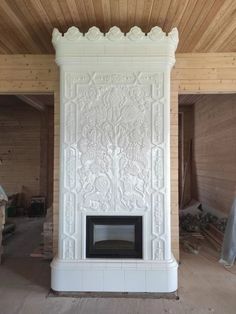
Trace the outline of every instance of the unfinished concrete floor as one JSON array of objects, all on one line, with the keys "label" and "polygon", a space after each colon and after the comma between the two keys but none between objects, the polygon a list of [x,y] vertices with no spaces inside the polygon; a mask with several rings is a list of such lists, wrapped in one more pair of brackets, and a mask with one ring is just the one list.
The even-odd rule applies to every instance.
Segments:
[{"label": "unfinished concrete floor", "polygon": [[203,313],[232,314],[236,314],[236,267],[229,272],[222,267],[217,261],[217,256],[214,251],[204,246],[198,256],[183,252],[181,254],[181,262],[179,274],[179,300],[149,299],[115,299],[109,298],[105,299],[93,298],[70,298],[48,297],[50,285],[50,271],[49,262],[44,261],[39,258],[31,258],[29,255],[34,247],[38,246],[40,239],[39,235],[42,227],[42,219],[25,219],[19,224],[19,228],[14,237],[9,240],[4,261],[0,268],[0,314],[39,314],[73,314],[77,313],[82,314],[90,314],[94,313],[99,314],[148,314],[171,313],[188,314],[192,313],[199,314]]}]

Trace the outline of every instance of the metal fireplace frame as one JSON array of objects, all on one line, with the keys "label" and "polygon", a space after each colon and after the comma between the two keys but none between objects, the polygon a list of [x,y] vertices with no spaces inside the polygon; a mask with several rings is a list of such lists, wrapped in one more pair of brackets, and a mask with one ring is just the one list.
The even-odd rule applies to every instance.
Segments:
[{"label": "metal fireplace frame", "polygon": [[[143,231],[142,224],[142,216],[87,216],[86,219],[86,258],[132,258],[143,259],[143,246],[142,242],[143,234],[142,229]],[[93,246],[94,240],[94,225],[134,225],[135,229],[135,246],[134,250],[118,250],[114,248],[114,250],[98,250]]]}]

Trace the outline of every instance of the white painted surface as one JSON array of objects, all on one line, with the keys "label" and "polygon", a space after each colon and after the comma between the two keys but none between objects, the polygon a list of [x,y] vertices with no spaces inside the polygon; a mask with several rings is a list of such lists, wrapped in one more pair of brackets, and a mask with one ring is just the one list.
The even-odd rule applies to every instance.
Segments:
[{"label": "white painted surface", "polygon": [[[147,36],[139,28],[135,27],[125,36],[117,28],[113,28],[104,36],[97,28],[91,28],[84,37],[77,28],[70,28],[63,37],[56,29],[53,33],[53,41],[56,51],[56,61],[60,65],[61,81],[60,177],[59,256],[52,262],[52,289],[59,291],[110,291],[169,292],[177,289],[177,264],[171,253],[170,218],[170,72],[175,60],[175,51],[178,41],[178,34],[176,28],[167,36],[158,28],[153,28]],[[112,259],[86,259],[85,251],[86,241],[86,232],[85,223],[87,215],[137,215],[143,217],[143,259],[130,260]],[[116,284],[117,271],[108,282],[106,270],[112,275],[114,269],[120,272],[121,277]]]}]

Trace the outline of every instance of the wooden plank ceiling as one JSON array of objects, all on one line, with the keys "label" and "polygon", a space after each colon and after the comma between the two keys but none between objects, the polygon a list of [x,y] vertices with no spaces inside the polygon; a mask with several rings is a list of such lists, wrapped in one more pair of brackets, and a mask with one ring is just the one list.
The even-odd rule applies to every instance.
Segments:
[{"label": "wooden plank ceiling", "polygon": [[236,0],[0,0],[0,28],[1,32],[0,43],[0,54],[22,54],[27,53],[34,54],[38,54],[42,53],[46,54],[54,52],[51,42],[51,34],[54,27],[57,27],[60,31],[65,32],[70,26],[74,25],[78,27],[81,31],[85,32],[92,26],[97,26],[104,32],[108,31],[110,27],[116,25],[120,27],[123,32],[127,32],[134,25],[141,27],[143,31],[147,32],[155,25],[162,27],[164,31],[168,32],[174,27],[178,28],[180,36],[180,43],[178,48],[178,52],[236,52]]}]

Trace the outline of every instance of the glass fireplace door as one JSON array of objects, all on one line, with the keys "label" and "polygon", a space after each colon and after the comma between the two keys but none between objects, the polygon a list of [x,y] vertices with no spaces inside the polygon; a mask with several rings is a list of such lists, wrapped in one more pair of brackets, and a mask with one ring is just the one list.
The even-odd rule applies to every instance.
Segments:
[{"label": "glass fireplace door", "polygon": [[142,216],[87,216],[86,227],[86,237],[87,235],[86,244],[86,257],[95,258],[142,258]]}]

